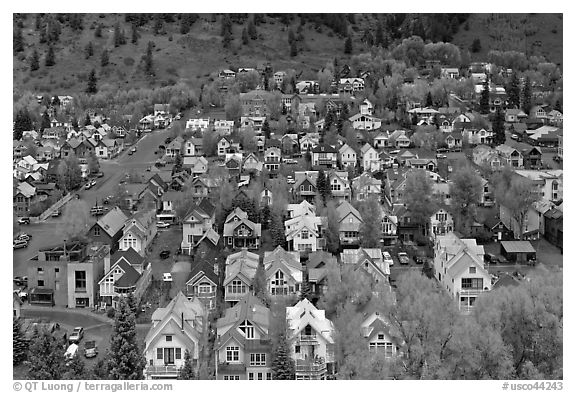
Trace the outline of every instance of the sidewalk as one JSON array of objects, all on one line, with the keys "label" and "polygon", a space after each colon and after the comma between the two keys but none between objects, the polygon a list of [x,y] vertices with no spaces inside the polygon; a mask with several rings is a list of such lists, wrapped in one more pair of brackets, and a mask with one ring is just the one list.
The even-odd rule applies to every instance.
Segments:
[{"label": "sidewalk", "polygon": [[41,306],[26,304],[22,304],[22,310],[38,311],[51,312],[51,311],[58,312],[66,312],[71,314],[75,314],[89,316],[102,322],[110,324],[113,324],[114,320],[109,318],[104,314],[93,312],[89,309],[73,308],[68,308],[61,306]]}]

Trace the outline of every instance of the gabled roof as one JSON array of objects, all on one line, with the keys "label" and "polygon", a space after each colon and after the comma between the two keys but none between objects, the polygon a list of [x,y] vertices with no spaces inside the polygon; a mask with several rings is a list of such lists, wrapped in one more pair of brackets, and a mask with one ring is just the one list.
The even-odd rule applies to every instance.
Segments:
[{"label": "gabled roof", "polygon": [[312,269],[321,268],[331,263],[336,263],[337,259],[331,253],[324,251],[318,251],[308,254],[308,260],[306,263],[308,270]]},{"label": "gabled roof", "polygon": [[239,275],[243,276],[247,284],[249,284],[254,276],[259,262],[259,256],[244,249],[241,252],[229,255],[226,260],[226,264],[225,279],[223,284],[224,286]]},{"label": "gabled roof", "polygon": [[296,338],[305,327],[309,325],[314,331],[330,344],[334,344],[334,323],[325,317],[325,310],[319,310],[307,299],[302,299],[295,306],[286,308],[286,314],[288,333],[287,340],[290,341]]},{"label": "gabled roof", "polygon": [[314,153],[338,153],[338,151],[333,147],[325,143],[321,143],[323,144],[319,144],[312,148],[311,152]]},{"label": "gabled roof", "polygon": [[120,208],[116,206],[97,221],[95,225],[99,225],[108,235],[112,237],[120,231],[123,227],[128,218]]},{"label": "gabled roof", "polygon": [[120,259],[123,259],[131,265],[131,266],[143,264],[144,258],[130,246],[126,251],[118,250],[111,256],[111,262],[112,266],[116,264]]},{"label": "gabled roof", "polygon": [[[231,325],[234,327],[246,320],[251,322],[267,334],[270,323],[270,310],[264,306],[260,299],[248,292],[234,307],[226,309],[224,316],[217,320],[216,326],[218,331],[223,327]],[[229,331],[236,330],[234,329],[230,329]],[[224,343],[222,339],[220,343]]]},{"label": "gabled roof", "polygon": [[200,278],[205,277],[207,278],[215,284],[218,285],[219,279],[218,275],[214,271],[214,267],[210,265],[207,261],[201,260],[194,264],[189,275],[186,285],[192,285],[196,283]]},{"label": "gabled roof", "polygon": [[116,267],[120,267],[124,272],[124,273],[114,284],[115,287],[123,288],[127,288],[134,287],[138,281],[140,279],[141,275],[133,266],[128,263],[125,259],[121,258],[115,265],[111,267],[110,271],[114,271]]},{"label": "gabled roof", "polygon": [[263,263],[266,268],[274,262],[276,261],[280,261],[288,266],[293,269],[302,270],[302,266],[300,262],[300,257],[299,252],[295,251],[286,251],[282,246],[278,246],[272,251],[268,251],[264,253]]}]

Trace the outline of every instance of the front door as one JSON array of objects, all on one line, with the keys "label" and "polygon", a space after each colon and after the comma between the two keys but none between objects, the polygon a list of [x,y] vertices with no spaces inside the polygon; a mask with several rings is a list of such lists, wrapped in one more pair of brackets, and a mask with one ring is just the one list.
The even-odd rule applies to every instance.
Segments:
[{"label": "front door", "polygon": [[174,348],[164,348],[164,361],[165,365],[170,365],[174,364]]}]

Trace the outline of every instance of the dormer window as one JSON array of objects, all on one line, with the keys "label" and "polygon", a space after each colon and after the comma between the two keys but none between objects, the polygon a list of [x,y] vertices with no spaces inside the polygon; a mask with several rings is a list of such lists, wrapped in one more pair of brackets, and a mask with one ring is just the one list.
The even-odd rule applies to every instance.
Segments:
[{"label": "dormer window", "polygon": [[247,320],[245,320],[238,328],[243,334],[247,339],[253,339],[254,337],[254,328],[252,324]]}]

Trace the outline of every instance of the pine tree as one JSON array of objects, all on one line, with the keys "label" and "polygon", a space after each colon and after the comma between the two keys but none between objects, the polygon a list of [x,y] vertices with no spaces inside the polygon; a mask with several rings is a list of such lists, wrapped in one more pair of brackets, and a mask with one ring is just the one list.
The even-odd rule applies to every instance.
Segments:
[{"label": "pine tree", "polygon": [[249,36],[251,40],[256,40],[258,37],[257,31],[253,20],[251,19],[249,19],[247,27],[247,31]]},{"label": "pine tree", "polygon": [[139,36],[138,32],[138,28],[136,23],[132,23],[131,28],[131,43],[133,44],[137,44]]},{"label": "pine tree", "polygon": [[135,316],[131,311],[126,299],[122,299],[115,315],[114,331],[111,338],[110,353],[108,360],[108,367],[110,379],[115,380],[137,380],[144,378],[143,372],[146,362],[141,349],[138,345],[136,338],[136,329]]},{"label": "pine tree", "polygon": [[520,84],[517,73],[515,71],[512,76],[509,84],[506,89],[508,97],[508,101],[509,107],[514,108],[520,108]]},{"label": "pine tree", "polygon": [[120,29],[120,27],[119,22],[117,22],[114,28],[113,37],[114,47],[118,47],[125,44],[126,42],[124,31]]},{"label": "pine tree", "polygon": [[557,99],[554,106],[554,109],[560,112],[563,112],[563,108],[562,101],[561,99]]},{"label": "pine tree", "polygon": [[109,54],[107,49],[105,48],[104,48],[101,55],[101,65],[102,67],[106,67],[109,63]]},{"label": "pine tree", "polygon": [[271,366],[272,376],[272,380],[295,380],[295,367],[294,362],[290,355],[286,341],[285,333],[281,333],[278,339],[278,343],[273,350]]},{"label": "pine tree", "polygon": [[338,253],[340,249],[340,237],[339,230],[340,226],[338,213],[336,209],[337,207],[335,201],[329,201],[326,205],[326,211],[327,221],[326,230],[324,236],[326,240],[326,250],[334,255]]},{"label": "pine tree", "polygon": [[502,108],[498,108],[494,118],[492,122],[492,129],[494,137],[493,144],[496,146],[503,144],[506,142],[505,130],[504,125],[504,115],[501,109]]},{"label": "pine tree", "polygon": [[482,47],[481,42],[479,38],[475,38],[470,48],[471,52],[473,53],[477,53],[481,51]]},{"label": "pine tree", "polygon": [[95,71],[93,68],[89,75],[88,79],[88,83],[86,91],[87,94],[96,94],[97,92],[97,80],[96,76]]},{"label": "pine tree", "polygon": [[192,362],[190,351],[187,349],[185,350],[184,359],[184,364],[180,370],[178,377],[179,380],[192,380],[196,379]]},{"label": "pine tree", "polygon": [[41,118],[41,130],[43,130],[47,128],[50,128],[51,126],[50,116],[48,114],[47,110],[45,110]]},{"label": "pine tree", "polygon": [[266,283],[266,275],[264,265],[262,261],[259,261],[252,283],[252,287],[254,295],[262,301],[266,305],[270,305],[270,300],[268,296],[267,288]]},{"label": "pine tree", "polygon": [[353,45],[351,35],[348,35],[348,36],[345,42],[344,51],[345,54],[352,54],[353,49]]},{"label": "pine tree", "polygon": [[380,247],[381,219],[380,205],[375,198],[369,198],[360,205],[359,211],[362,217],[362,223],[360,227],[360,232],[361,246],[368,248]]},{"label": "pine tree", "polygon": [[26,108],[21,108],[16,114],[15,120],[14,131],[14,139],[19,140],[21,139],[23,131],[29,131],[35,129],[30,114]]},{"label": "pine tree", "polygon": [[15,318],[13,321],[13,365],[17,365],[26,359],[26,355],[28,350],[28,342],[23,334],[21,326],[20,319]]},{"label": "pine tree", "polygon": [[483,89],[480,98],[480,113],[483,114],[487,114],[490,112],[489,95],[490,94],[488,77],[487,76],[485,82],[484,80]]},{"label": "pine tree", "polygon": [[522,93],[522,108],[524,112],[528,115],[530,114],[530,111],[532,107],[532,89],[531,82],[528,76],[525,79],[523,88]]},{"label": "pine tree", "polygon": [[241,36],[243,45],[248,45],[249,43],[249,38],[248,33],[246,28],[243,28],[242,30],[242,34]]},{"label": "pine tree", "polygon": [[163,22],[161,16],[161,14],[157,13],[159,14],[155,14],[155,18],[153,28],[153,34],[156,35],[160,34],[161,31],[163,26]]},{"label": "pine tree", "polygon": [[147,75],[149,75],[154,76],[155,74],[154,70],[153,57],[153,51],[154,43],[150,41],[148,43],[146,52],[143,58],[144,64],[144,70]]},{"label": "pine tree", "polygon": [[323,170],[320,170],[318,175],[316,187],[318,193],[322,198],[325,204],[327,201],[331,194],[331,191],[328,178]]},{"label": "pine tree", "polygon": [[433,105],[433,101],[431,92],[429,91],[426,97],[426,107],[432,107]]},{"label": "pine tree", "polygon": [[303,278],[300,292],[300,296],[299,299],[301,300],[306,299],[311,300],[312,296],[311,286],[309,280],[308,274],[309,273],[305,272],[303,274]]},{"label": "pine tree", "polygon": [[22,33],[22,29],[18,27],[15,27],[14,31],[13,40],[13,50],[14,54],[24,51],[24,39]]},{"label": "pine tree", "polygon": [[64,352],[60,340],[54,336],[45,329],[44,329],[34,336],[30,343],[28,357],[25,363],[28,367],[27,374],[27,379],[40,380],[60,380],[65,370],[65,363]]},{"label": "pine tree", "polygon": [[290,43],[290,56],[293,57],[297,56],[298,52],[298,49],[295,41],[292,41],[291,45]]},{"label": "pine tree", "polygon": [[377,46],[380,46],[385,47],[384,42],[384,37],[383,26],[381,21],[378,21],[374,41]]},{"label": "pine tree", "polygon": [[55,63],[55,56],[54,49],[52,45],[50,45],[47,52],[45,60],[45,66],[53,66]]},{"label": "pine tree", "polygon": [[86,55],[86,59],[87,59],[93,56],[94,52],[94,50],[92,42],[90,41],[86,46],[85,51]]},{"label": "pine tree", "polygon": [[91,125],[91,119],[89,114],[87,113],[85,118],[84,125],[85,126]]},{"label": "pine tree", "polygon": [[271,135],[271,132],[269,124],[266,118],[265,120],[262,127],[262,131],[265,136],[265,139],[270,139]]},{"label": "pine tree", "polygon": [[224,48],[228,48],[229,47],[232,40],[232,23],[228,14],[224,14],[222,17],[221,22],[221,31],[222,41]]},{"label": "pine tree", "polygon": [[271,215],[270,229],[269,231],[272,238],[272,242],[274,247],[279,246],[284,246],[285,242],[285,234],[284,221],[281,213],[277,211],[272,210]]},{"label": "pine tree", "polygon": [[98,23],[97,28],[96,26],[95,32],[94,34],[96,38],[101,38],[102,36],[102,31],[103,25],[102,23]]},{"label": "pine tree", "polygon": [[31,71],[35,71],[39,69],[39,55],[36,49],[34,49],[30,59],[30,69]]}]

